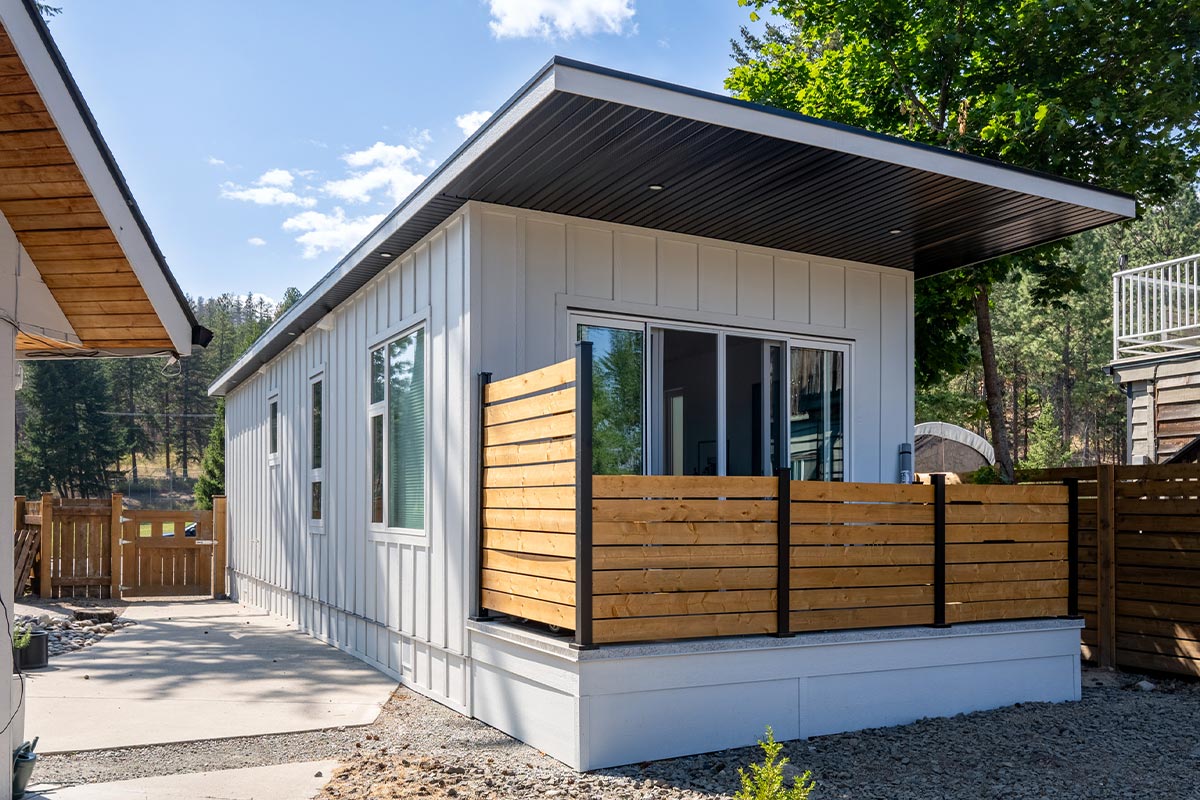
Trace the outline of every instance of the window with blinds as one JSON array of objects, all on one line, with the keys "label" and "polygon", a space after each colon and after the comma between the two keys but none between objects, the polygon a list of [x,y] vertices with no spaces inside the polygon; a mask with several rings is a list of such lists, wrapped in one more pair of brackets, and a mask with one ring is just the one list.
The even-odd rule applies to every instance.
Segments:
[{"label": "window with blinds", "polygon": [[370,500],[371,521],[389,528],[424,531],[425,518],[424,496],[426,419],[425,398],[425,352],[424,329],[417,329],[371,351],[371,388],[369,412],[369,447],[371,463]]}]

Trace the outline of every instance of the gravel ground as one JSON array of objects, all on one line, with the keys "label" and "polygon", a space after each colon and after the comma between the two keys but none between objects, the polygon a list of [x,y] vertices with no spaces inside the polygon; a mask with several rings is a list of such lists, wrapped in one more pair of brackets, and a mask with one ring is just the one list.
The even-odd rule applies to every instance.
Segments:
[{"label": "gravel ground", "polygon": [[[798,768],[811,769],[818,786],[813,800],[917,800],[996,798],[1020,800],[1039,798],[1200,800],[1200,684],[1155,679],[1151,692],[1134,687],[1141,677],[1085,669],[1083,699],[1080,703],[1034,704],[788,743],[784,751]],[[412,797],[511,798],[557,797],[593,800],[690,800],[728,797],[738,788],[736,769],[759,757],[755,747],[662,761],[580,775],[529,747],[416,694],[400,688],[373,725],[358,728],[47,756],[40,760],[35,777],[38,782],[91,783],[142,776],[333,758],[343,761],[322,794],[323,800],[387,800]]]}]

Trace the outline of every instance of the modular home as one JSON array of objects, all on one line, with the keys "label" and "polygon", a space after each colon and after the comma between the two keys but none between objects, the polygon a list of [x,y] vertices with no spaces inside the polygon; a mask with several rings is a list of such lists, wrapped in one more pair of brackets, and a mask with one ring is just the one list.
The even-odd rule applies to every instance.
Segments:
[{"label": "modular home", "polygon": [[1070,565],[1069,487],[901,486],[901,449],[914,439],[914,281],[1133,216],[1130,197],[1034,172],[556,57],[265,333],[210,390],[226,397],[229,584],[235,599],[268,609],[426,694],[583,770],[752,743],[769,724],[782,739],[887,724],[1028,700],[1067,700],[1079,697],[1079,635]]}]

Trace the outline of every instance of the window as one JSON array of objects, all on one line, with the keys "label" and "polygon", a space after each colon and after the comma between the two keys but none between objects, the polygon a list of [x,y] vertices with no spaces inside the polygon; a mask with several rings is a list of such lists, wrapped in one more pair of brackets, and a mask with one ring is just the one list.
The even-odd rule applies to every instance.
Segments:
[{"label": "window", "polygon": [[423,531],[425,506],[425,371],[424,330],[419,328],[371,351],[369,427],[371,461],[370,500],[371,522],[390,528]]},{"label": "window", "polygon": [[789,453],[793,480],[844,481],[844,431],[843,351],[794,346],[789,349],[791,360]]},{"label": "window", "polygon": [[779,467],[789,467],[796,480],[842,481],[846,478],[847,365],[851,350],[847,343],[798,340],[782,334],[741,330],[734,332],[709,326],[572,315],[576,337],[593,343],[593,470],[595,474],[770,475]]},{"label": "window", "polygon": [[269,414],[268,455],[269,461],[272,465],[278,463],[279,445],[279,401],[278,394],[275,394],[269,398]]},{"label": "window", "polygon": [[310,520],[315,523],[320,523],[323,517],[323,379],[319,374],[310,383]]}]

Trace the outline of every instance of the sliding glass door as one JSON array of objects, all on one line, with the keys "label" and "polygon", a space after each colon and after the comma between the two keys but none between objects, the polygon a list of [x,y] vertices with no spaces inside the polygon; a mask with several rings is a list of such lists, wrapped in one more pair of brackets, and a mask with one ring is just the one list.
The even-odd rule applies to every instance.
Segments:
[{"label": "sliding glass door", "polygon": [[790,349],[789,445],[790,463],[793,480],[844,481],[844,352],[792,345]]},{"label": "sliding glass door", "polygon": [[698,327],[671,326],[637,320],[573,315],[570,322],[577,339],[593,342],[593,469],[596,474],[736,475],[769,476],[778,466],[789,467],[795,480],[845,480],[845,372],[848,347]]},{"label": "sliding glass door", "polygon": [[576,323],[577,340],[593,342],[593,470],[595,474],[644,474],[644,435],[645,330],[641,323],[624,324],[605,320],[604,324]]}]

